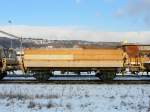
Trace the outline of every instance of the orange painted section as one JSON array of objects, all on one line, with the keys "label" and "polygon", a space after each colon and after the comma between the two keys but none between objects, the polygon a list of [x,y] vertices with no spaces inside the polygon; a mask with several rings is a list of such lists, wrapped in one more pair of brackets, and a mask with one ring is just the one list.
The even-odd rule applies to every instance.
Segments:
[{"label": "orange painted section", "polygon": [[131,44],[130,46],[126,46],[125,49],[125,50],[130,58],[133,57],[131,58],[135,57],[138,57],[139,55],[139,50],[138,46],[134,45],[132,46]]}]

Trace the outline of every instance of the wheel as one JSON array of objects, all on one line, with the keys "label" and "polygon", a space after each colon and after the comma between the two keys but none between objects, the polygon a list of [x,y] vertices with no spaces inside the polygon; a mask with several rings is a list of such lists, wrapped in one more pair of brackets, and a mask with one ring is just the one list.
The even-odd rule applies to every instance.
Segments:
[{"label": "wheel", "polygon": [[131,71],[131,74],[134,75],[138,75],[139,72],[137,71]]},{"label": "wheel", "polygon": [[39,81],[47,81],[50,77],[52,74],[53,73],[47,72],[36,72],[36,74],[35,72],[33,76]]},{"label": "wheel", "polygon": [[103,71],[101,72],[96,74],[97,78],[98,77],[103,81],[107,81],[112,80],[116,77],[116,73],[113,71]]},{"label": "wheel", "polygon": [[0,73],[0,80],[2,80],[7,74],[7,72],[2,72],[4,73]]},{"label": "wheel", "polygon": [[82,74],[80,73],[82,72],[78,71],[74,73],[77,74],[79,76]]}]

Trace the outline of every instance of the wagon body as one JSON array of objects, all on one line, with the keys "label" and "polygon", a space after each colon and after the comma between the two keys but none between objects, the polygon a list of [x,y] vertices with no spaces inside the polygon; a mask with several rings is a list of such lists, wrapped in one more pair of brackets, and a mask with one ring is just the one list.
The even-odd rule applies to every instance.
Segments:
[{"label": "wagon body", "polygon": [[128,67],[132,73],[133,72],[148,71],[150,71],[150,45],[142,44],[144,45],[140,44],[142,45],[138,44],[125,44],[127,45],[123,45],[123,48],[125,52],[126,52],[128,57],[127,60],[127,66],[125,67]]},{"label": "wagon body", "polygon": [[122,68],[123,66],[123,50],[121,49],[110,49],[106,48],[108,49],[25,49],[24,52],[23,62],[24,66],[25,69],[36,70],[34,69],[41,70],[49,69],[54,70],[66,69],[73,70],[82,70],[101,69],[111,69]]}]

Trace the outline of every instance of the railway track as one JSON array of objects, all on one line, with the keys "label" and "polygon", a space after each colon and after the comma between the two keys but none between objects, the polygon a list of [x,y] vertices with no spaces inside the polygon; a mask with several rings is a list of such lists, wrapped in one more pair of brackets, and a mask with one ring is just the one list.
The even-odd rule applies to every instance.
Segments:
[{"label": "railway track", "polygon": [[118,76],[112,81],[102,81],[96,77],[92,75],[86,76],[88,75],[77,76],[73,75],[67,76],[64,75],[64,76],[57,75],[52,77],[47,81],[43,82],[40,82],[34,79],[32,75],[28,76],[22,75],[8,75],[8,76],[4,78],[4,79],[0,81],[0,84],[150,84],[150,76],[136,76],[130,75],[122,76]]},{"label": "railway track", "polygon": [[[61,75],[54,75],[51,77],[95,77],[95,73],[94,75],[63,75],[59,74]],[[148,78],[149,77],[150,79],[150,74],[148,75],[136,75],[130,74],[128,75],[117,75],[117,77],[138,77],[136,78],[143,77],[147,77]],[[33,77],[33,75],[26,74],[24,75],[20,74],[16,74],[14,75],[11,74],[6,76],[7,77]]]},{"label": "railway track", "polygon": [[44,82],[40,82],[35,80],[2,80],[1,82],[0,80],[0,84],[150,84],[150,80],[137,80],[139,81],[135,80],[117,80],[109,81],[93,80],[49,80]]}]

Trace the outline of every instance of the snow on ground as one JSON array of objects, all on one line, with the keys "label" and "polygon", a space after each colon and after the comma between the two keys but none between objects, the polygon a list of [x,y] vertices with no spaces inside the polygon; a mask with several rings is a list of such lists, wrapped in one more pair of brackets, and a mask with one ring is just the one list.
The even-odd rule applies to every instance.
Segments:
[{"label": "snow on ground", "polygon": [[58,85],[52,84],[54,85],[46,84],[32,84],[34,85],[28,84],[0,84],[0,112],[150,112],[150,85],[116,85],[117,84],[111,85],[104,84],[98,85]]}]

